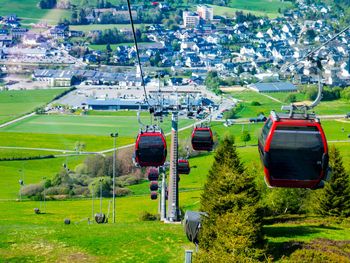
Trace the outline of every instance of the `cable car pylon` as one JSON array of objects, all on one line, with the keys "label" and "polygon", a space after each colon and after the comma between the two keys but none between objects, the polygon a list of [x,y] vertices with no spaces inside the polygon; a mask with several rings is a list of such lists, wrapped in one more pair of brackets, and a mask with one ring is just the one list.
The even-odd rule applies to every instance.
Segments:
[{"label": "cable car pylon", "polygon": [[178,166],[178,114],[177,109],[172,112],[172,120],[171,141],[170,164],[169,180],[168,197],[168,212],[167,221],[172,222],[176,222],[180,221],[179,204],[178,181],[178,170],[177,172]]}]

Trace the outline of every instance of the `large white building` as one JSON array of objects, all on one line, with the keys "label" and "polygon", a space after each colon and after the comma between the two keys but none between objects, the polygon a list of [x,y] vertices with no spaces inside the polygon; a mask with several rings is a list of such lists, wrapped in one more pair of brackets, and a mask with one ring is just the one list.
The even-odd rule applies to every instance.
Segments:
[{"label": "large white building", "polygon": [[196,27],[199,23],[200,19],[199,15],[193,12],[188,11],[184,11],[183,14],[183,22],[185,27]]},{"label": "large white building", "polygon": [[213,7],[211,7],[207,5],[198,5],[197,8],[197,13],[199,16],[201,18],[206,21],[210,21],[213,20]]}]

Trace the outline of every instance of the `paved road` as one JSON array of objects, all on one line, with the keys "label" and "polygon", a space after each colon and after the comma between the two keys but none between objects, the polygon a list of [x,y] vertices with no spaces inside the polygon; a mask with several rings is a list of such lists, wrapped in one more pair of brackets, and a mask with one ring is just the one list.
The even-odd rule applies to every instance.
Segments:
[{"label": "paved road", "polygon": [[30,117],[35,115],[35,112],[31,113],[26,115],[13,120],[0,125],[0,128],[2,128],[17,122]]}]

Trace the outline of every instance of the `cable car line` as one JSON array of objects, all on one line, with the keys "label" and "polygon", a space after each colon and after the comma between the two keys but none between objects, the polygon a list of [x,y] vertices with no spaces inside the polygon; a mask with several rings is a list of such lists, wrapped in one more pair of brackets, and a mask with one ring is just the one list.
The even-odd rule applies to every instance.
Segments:
[{"label": "cable car line", "polygon": [[145,102],[150,106],[148,99],[145,83],[144,78],[143,72],[141,64],[140,56],[139,51],[137,40],[136,33],[134,25],[133,17],[132,16],[130,0],[127,0],[128,9],[130,20],[131,25],[132,29],[134,44],[135,46],[138,63],[138,65],[140,72],[141,80],[141,84],[143,87],[145,98]]},{"label": "cable car line", "polygon": [[280,72],[284,72],[285,71],[290,67],[294,65],[299,63],[299,62],[303,61],[307,58],[308,58],[314,53],[321,49],[323,47],[327,45],[334,40],[339,36],[345,32],[350,29],[350,26],[348,26],[346,27],[338,33],[328,40],[321,44],[317,47],[309,52],[301,58],[294,62],[286,65],[284,70],[283,66],[281,67]]}]

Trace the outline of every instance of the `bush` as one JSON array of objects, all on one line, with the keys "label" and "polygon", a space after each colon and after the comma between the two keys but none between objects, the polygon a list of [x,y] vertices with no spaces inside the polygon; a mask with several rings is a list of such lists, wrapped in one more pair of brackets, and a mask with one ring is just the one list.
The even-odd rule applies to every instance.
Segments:
[{"label": "bush", "polygon": [[343,89],[340,94],[341,98],[348,100],[350,100],[350,87],[347,87]]},{"label": "bush", "polygon": [[102,184],[102,196],[104,197],[108,197],[112,196],[112,179],[109,177],[97,177],[99,178],[94,178],[94,180],[89,184],[90,193],[92,193],[92,188],[95,196],[100,196],[100,179],[103,179]]},{"label": "bush", "polygon": [[22,186],[21,193],[22,195],[30,197],[40,194],[44,189],[43,185],[40,183],[38,184],[30,184],[23,187]]},{"label": "bush", "polygon": [[256,101],[252,101],[251,104],[251,106],[261,106],[261,103]]},{"label": "bush", "polygon": [[75,173],[78,174],[86,174],[87,172],[87,168],[86,164],[82,163],[78,165],[75,167]]},{"label": "bush", "polygon": [[45,190],[46,195],[67,195],[69,194],[70,188],[68,186],[62,185],[60,186],[54,186],[49,188]]},{"label": "bush", "polygon": [[151,214],[150,212],[144,211],[140,214],[140,221],[154,221],[159,220],[159,215]]},{"label": "bush", "polygon": [[296,96],[295,94],[290,94],[286,97],[285,102],[292,103],[296,102],[297,101]]},{"label": "bush", "polygon": [[88,196],[90,192],[89,193],[89,188],[85,186],[78,186],[74,187],[72,195]]},{"label": "bush", "polygon": [[308,189],[298,189],[278,188],[270,189],[264,199],[266,205],[268,209],[270,214],[274,215],[289,214],[300,214],[306,212],[306,205],[308,194]]},{"label": "bush", "polygon": [[126,188],[124,188],[116,187],[116,196],[118,196],[118,197],[130,195],[132,193],[130,189]]}]

